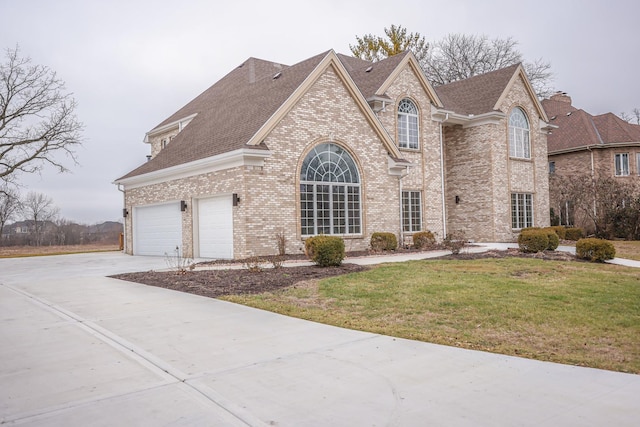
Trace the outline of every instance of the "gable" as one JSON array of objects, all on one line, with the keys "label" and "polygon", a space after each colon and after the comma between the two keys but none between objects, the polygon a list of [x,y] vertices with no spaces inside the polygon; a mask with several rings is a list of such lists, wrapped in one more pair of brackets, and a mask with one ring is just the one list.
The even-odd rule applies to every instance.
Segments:
[{"label": "gable", "polygon": [[330,69],[335,73],[343,84],[348,94],[356,103],[369,124],[372,127],[392,158],[401,159],[401,154],[391,138],[374,113],[369,106],[365,98],[336,54],[331,50],[321,62],[308,76],[305,80],[278,109],[273,115],[256,133],[247,144],[250,145],[259,145],[269,133],[277,124],[291,109],[300,98],[317,82],[320,77]]},{"label": "gable", "polygon": [[[231,152],[247,148],[247,143],[252,137],[302,83],[309,74],[323,59],[326,53],[313,57],[289,67],[279,66],[250,58],[181,109],[153,129],[158,129],[187,115],[193,115],[191,122],[156,156],[120,179],[124,179],[176,167]],[[255,144],[252,149],[267,150],[266,146]]]},{"label": "gable", "polygon": [[438,107],[443,107],[443,104],[433,87],[427,80],[425,75],[413,54],[409,50],[401,61],[393,70],[385,81],[376,92],[376,95],[383,95],[396,80],[402,72],[408,69],[413,73],[420,83],[423,89],[433,104]]},{"label": "gable", "polygon": [[517,67],[496,103],[493,109],[499,109],[501,105],[503,105],[516,85],[523,85],[525,94],[520,97],[521,102],[525,102],[525,98],[528,98],[538,115],[538,118],[545,122],[549,121],[545,112],[536,94],[531,85],[521,64],[517,64]]},{"label": "gable", "polygon": [[[149,161],[116,181],[117,182],[149,174],[165,176],[164,171],[177,171],[181,169],[199,170],[208,160],[228,153],[261,150],[268,151],[268,147],[263,143],[264,139],[304,93],[329,67],[333,68],[386,148],[391,158],[399,160],[401,156],[393,141],[368,105],[365,99],[344,66],[332,50],[288,67],[251,59],[241,65],[173,115],[154,128],[160,130],[188,115],[191,119],[189,123],[168,145]],[[252,156],[263,156],[252,152]],[[272,75],[273,68],[278,69]]]}]

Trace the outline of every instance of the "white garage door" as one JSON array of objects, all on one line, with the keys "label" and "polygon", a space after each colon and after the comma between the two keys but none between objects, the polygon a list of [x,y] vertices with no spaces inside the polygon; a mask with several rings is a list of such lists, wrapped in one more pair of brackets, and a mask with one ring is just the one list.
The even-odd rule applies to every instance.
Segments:
[{"label": "white garage door", "polygon": [[198,200],[198,228],[199,256],[203,258],[228,259],[233,259],[233,230],[232,207],[232,200],[231,196],[222,196]]},{"label": "white garage door", "polygon": [[182,226],[180,204],[177,202],[167,204],[138,207],[134,208],[134,255],[150,255],[163,256],[167,254],[171,255],[175,254],[176,247],[182,248]]}]

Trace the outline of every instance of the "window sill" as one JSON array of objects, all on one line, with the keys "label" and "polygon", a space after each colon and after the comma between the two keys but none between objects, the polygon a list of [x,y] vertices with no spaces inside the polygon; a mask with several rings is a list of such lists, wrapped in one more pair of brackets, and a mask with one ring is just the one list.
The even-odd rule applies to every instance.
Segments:
[{"label": "window sill", "polygon": [[302,235],[301,237],[302,241],[304,241],[309,238],[320,236],[339,237],[339,238],[348,239],[360,239],[364,238],[364,234],[318,234],[316,235]]},{"label": "window sill", "polygon": [[528,162],[533,162],[533,159],[531,158],[522,158],[509,156],[509,160],[519,161]]}]

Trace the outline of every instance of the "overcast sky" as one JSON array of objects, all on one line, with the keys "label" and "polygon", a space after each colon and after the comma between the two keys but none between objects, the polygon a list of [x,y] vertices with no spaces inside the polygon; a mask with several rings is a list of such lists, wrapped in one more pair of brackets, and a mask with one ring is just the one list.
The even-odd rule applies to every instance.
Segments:
[{"label": "overcast sky", "polygon": [[636,0],[540,0],[533,2],[506,0],[392,0],[266,1],[160,0],[0,0],[0,46],[4,49],[19,45],[23,55],[56,71],[78,102],[77,116],[85,126],[83,147],[78,150],[78,165],[66,162],[72,173],[61,174],[47,168],[40,176],[21,176],[22,193],[32,190],[44,193],[51,197],[66,219],[88,224],[121,219],[122,195],[112,182],[145,161],[151,147],[141,141],[147,132],[249,57],[255,57],[291,65],[328,49],[347,54],[357,35],[381,33],[392,24],[401,25],[433,42],[450,33],[485,34],[490,37],[514,37],[526,61],[541,58],[550,62],[555,76],[553,87],[568,93],[573,99],[573,105],[594,114],[629,112],[640,105],[640,24],[640,2]]}]

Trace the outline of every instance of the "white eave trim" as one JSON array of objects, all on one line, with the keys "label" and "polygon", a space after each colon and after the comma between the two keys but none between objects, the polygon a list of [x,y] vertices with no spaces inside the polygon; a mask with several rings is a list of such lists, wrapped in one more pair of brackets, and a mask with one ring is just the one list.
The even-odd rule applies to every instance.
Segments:
[{"label": "white eave trim", "polygon": [[198,175],[220,171],[238,167],[249,166],[263,167],[264,160],[272,155],[271,151],[260,149],[243,148],[237,150],[179,165],[128,178],[121,179],[114,182],[114,184],[121,184],[127,190]]},{"label": "white eave trim", "polygon": [[388,171],[389,175],[394,176],[398,176],[402,177],[407,175],[410,168],[417,166],[417,165],[404,160],[400,161],[389,156],[388,159]]},{"label": "white eave trim", "polygon": [[175,121],[154,129],[146,133],[143,142],[150,143],[150,137],[167,131],[176,128],[180,131],[194,118],[198,115],[195,113]]},{"label": "white eave trim", "polygon": [[611,143],[590,145],[552,151],[548,151],[548,156],[558,155],[582,151],[589,151],[595,149],[606,149],[610,148],[613,149],[617,148],[636,147],[640,147],[640,142],[620,142],[618,143]]},{"label": "white eave trim", "polygon": [[545,122],[544,120],[540,119],[539,126],[540,130],[545,131],[551,131],[559,128],[558,126],[550,123]]},{"label": "white eave trim", "polygon": [[453,112],[453,111],[441,109],[437,109],[432,114],[432,119],[436,121],[440,122],[444,125],[450,124],[457,125],[462,125],[463,128],[467,128],[489,124],[498,124],[506,118],[506,114],[500,111],[493,111],[477,115],[469,114],[467,115]]}]

